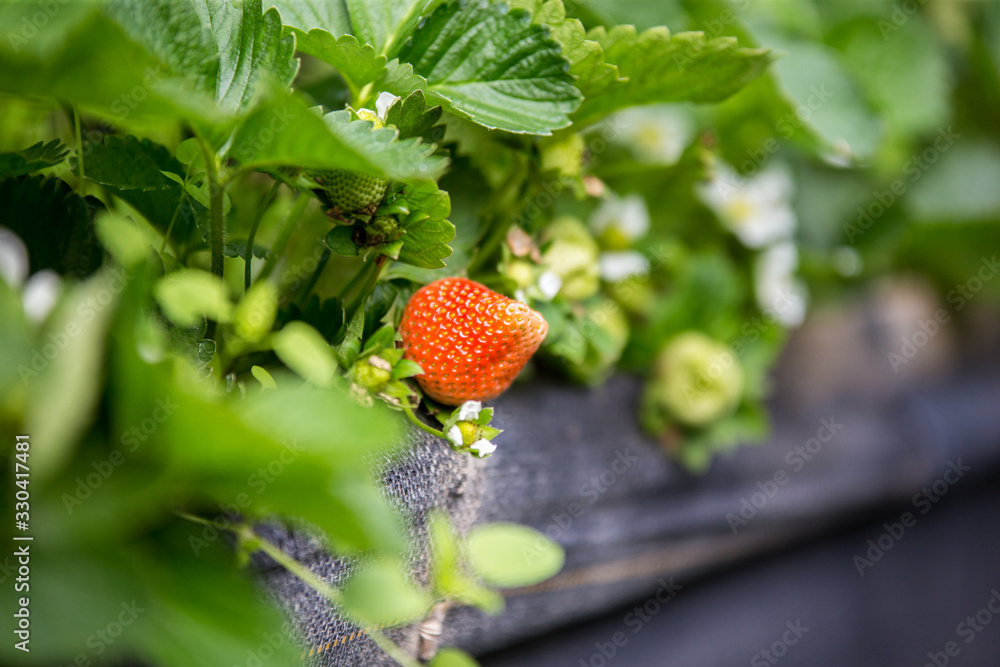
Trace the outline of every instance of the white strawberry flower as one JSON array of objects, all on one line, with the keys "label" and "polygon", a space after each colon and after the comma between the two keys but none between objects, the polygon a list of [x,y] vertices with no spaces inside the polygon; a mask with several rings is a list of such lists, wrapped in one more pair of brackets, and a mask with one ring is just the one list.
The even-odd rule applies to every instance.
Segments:
[{"label": "white strawberry flower", "polygon": [[465,402],[460,406],[457,419],[460,421],[472,421],[478,418],[482,408],[482,404],[480,401],[470,400]]},{"label": "white strawberry flower", "polygon": [[797,248],[793,242],[785,241],[768,248],[757,259],[754,270],[755,293],[761,308],[774,313],[779,322],[788,327],[798,327],[803,321],[807,311],[808,290],[802,281],[795,277],[799,262]]},{"label": "white strawberry flower", "polygon": [[475,453],[480,458],[485,458],[491,455],[496,450],[496,446],[493,443],[486,439],[478,440],[470,446],[471,451]]},{"label": "white strawberry flower", "polygon": [[62,288],[62,279],[55,271],[44,269],[29,275],[30,265],[27,249],[21,238],[9,229],[0,227],[0,278],[12,289],[21,293],[22,307],[27,318],[37,324],[43,323],[56,304]]},{"label": "white strawberry flower", "polygon": [[539,276],[537,282],[538,289],[545,298],[550,301],[557,295],[562,286],[563,282],[559,275],[549,270],[545,270]]},{"label": "white strawberry flower", "polygon": [[44,322],[58,300],[62,285],[61,277],[55,272],[48,269],[44,269],[37,272],[29,277],[25,283],[22,295],[23,308],[28,319],[36,323]]},{"label": "white strawberry flower", "polygon": [[699,188],[699,194],[703,202],[713,211],[726,227],[736,235],[744,245],[750,248],[761,248],[792,236],[798,220],[790,204],[793,191],[793,182],[787,171],[779,166],[771,167],[755,176],[746,179],[724,163],[718,163],[713,180]]},{"label": "white strawberry flower", "polygon": [[692,139],[694,134],[691,118],[680,108],[670,105],[650,105],[630,108],[618,113],[613,119],[614,127],[619,130],[620,141],[627,145],[637,161],[653,164],[672,165],[677,162]]},{"label": "white strawberry flower", "polygon": [[0,277],[13,289],[20,288],[28,276],[29,268],[29,261],[26,246],[17,234],[6,228],[0,227]]},{"label": "white strawberry flower", "polygon": [[619,282],[635,275],[641,275],[649,272],[650,266],[648,259],[642,254],[637,251],[628,250],[626,251],[610,251],[601,253],[599,260],[599,268],[602,279],[607,282]]},{"label": "white strawberry flower", "polygon": [[376,114],[383,120],[385,120],[387,112],[400,97],[387,92],[381,92],[376,100]]},{"label": "white strawberry flower", "polygon": [[637,194],[631,194],[621,198],[613,195],[605,199],[598,209],[594,211],[589,220],[591,228],[596,236],[600,237],[610,231],[615,232],[627,242],[632,242],[644,236],[648,231],[650,223],[650,218],[647,206],[644,198]]}]

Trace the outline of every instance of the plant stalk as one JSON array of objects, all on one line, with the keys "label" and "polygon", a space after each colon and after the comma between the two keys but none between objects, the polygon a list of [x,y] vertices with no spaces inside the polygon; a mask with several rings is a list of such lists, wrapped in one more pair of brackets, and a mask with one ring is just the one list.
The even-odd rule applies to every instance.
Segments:
[{"label": "plant stalk", "polygon": [[210,235],[211,257],[211,272],[222,279],[224,271],[224,232],[223,209],[223,191],[218,180],[218,172],[215,157],[209,149],[206,141],[199,136],[199,141],[205,160],[209,187],[210,205]]},{"label": "plant stalk", "polygon": [[413,412],[412,409],[407,406],[403,406],[403,411],[411,422],[419,428],[424,431],[441,438],[446,438],[445,434],[440,429],[435,429],[421,421]]},{"label": "plant stalk", "polygon": [[253,256],[253,244],[258,226],[265,212],[270,205],[276,194],[282,182],[276,179],[265,196],[259,208],[250,228],[248,235],[245,252],[245,258],[244,285],[245,291],[249,290],[251,283],[252,260]]},{"label": "plant stalk", "polygon": [[[299,562],[286,554],[279,548],[253,531],[252,527],[245,524],[240,524],[229,528],[244,540],[256,544],[258,549],[312,588],[326,597],[344,617],[360,625],[358,621],[351,619],[345,608],[340,592],[328,584]],[[390,657],[403,667],[424,667],[421,663],[408,654],[376,628],[361,629]],[[174,511],[179,517],[202,525],[213,526],[211,522],[201,517],[181,511]]]},{"label": "plant stalk", "polygon": [[271,258],[267,261],[258,278],[262,280],[267,278],[273,270],[289,241],[296,224],[307,206],[309,202],[309,197],[299,193],[296,196],[296,200],[286,219],[286,220],[272,249]]}]

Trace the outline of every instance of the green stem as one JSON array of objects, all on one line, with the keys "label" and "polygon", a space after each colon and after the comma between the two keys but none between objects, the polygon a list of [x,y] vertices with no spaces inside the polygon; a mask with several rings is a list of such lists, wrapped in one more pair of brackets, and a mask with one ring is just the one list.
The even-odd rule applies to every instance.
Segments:
[{"label": "green stem", "polygon": [[274,198],[282,182],[276,179],[265,196],[259,208],[250,228],[246,245],[245,256],[245,273],[244,271],[245,291],[249,290],[251,282],[251,275],[253,250],[253,244],[258,226],[265,212]]},{"label": "green stem", "polygon": [[[165,250],[171,234],[174,224],[187,196],[186,189],[182,185],[180,199],[166,231],[164,237],[160,250],[161,256]],[[184,183],[186,184],[190,178],[191,171],[193,162],[188,165],[185,174]]]},{"label": "green stem", "polygon": [[185,199],[185,194],[182,189],[181,196],[169,223],[164,235],[159,252],[161,256],[164,252],[168,243],[172,230]]},{"label": "green stem", "polygon": [[86,186],[81,126],[78,108],[74,104],[73,111],[75,134],[77,145],[78,171],[80,182],[80,192],[81,196],[85,196]]},{"label": "green stem", "polygon": [[330,249],[325,247],[321,257],[316,268],[305,285],[298,300],[300,304],[304,304],[306,299],[318,280],[321,274],[325,268],[330,258],[332,253]]},{"label": "green stem", "polygon": [[[380,255],[358,274],[365,274],[365,281],[356,294],[345,308],[345,316],[350,320],[357,308],[361,307],[365,296],[370,293],[376,283],[382,269],[387,259],[384,255]],[[357,276],[350,282],[354,283]]]},{"label": "green stem", "polygon": [[403,405],[403,410],[411,422],[415,424],[419,428],[431,434],[441,438],[446,439],[445,435],[441,430],[435,429],[421,421],[413,412],[411,408]]},{"label": "green stem", "polygon": [[270,275],[278,261],[289,241],[296,224],[310,201],[309,197],[299,193],[296,196],[296,200],[286,220],[272,249],[271,257],[267,262],[258,277],[259,281],[265,279]]},{"label": "green stem", "polygon": [[211,152],[205,140],[199,137],[199,141],[206,165],[207,177],[209,186],[210,206],[210,235],[211,257],[211,272],[221,278],[224,272],[224,232],[223,209],[223,191],[218,180],[218,174],[215,156]]},{"label": "green stem", "polygon": [[343,302],[366,278],[371,269],[371,264],[365,263],[349,280],[338,292],[337,297]]},{"label": "green stem", "polygon": [[[482,267],[488,259],[492,257],[506,236],[507,231],[514,220],[512,215],[505,215],[502,220],[498,220],[496,215],[490,213],[491,221],[490,228],[485,239],[480,245],[478,252],[468,268],[468,273],[471,275]],[[524,174],[514,168],[501,186],[494,191],[484,206],[483,210],[494,211],[502,207],[500,203],[514,196],[515,197],[520,190],[524,180]]]},{"label": "green stem", "polygon": [[[312,588],[326,597],[337,609],[343,615],[349,617],[345,610],[342,597],[339,591],[328,584],[299,562],[286,554],[279,548],[255,533],[247,526],[242,526],[243,537],[255,540],[259,549],[269,556],[276,562]],[[386,654],[403,667],[423,667],[420,662],[408,654],[376,628],[363,630]]]},{"label": "green stem", "polygon": [[[336,608],[344,618],[360,626],[364,624],[350,617],[346,610],[340,592],[328,584],[306,567],[276,546],[254,532],[252,528],[245,523],[229,528],[246,542],[250,542],[256,545],[258,549],[309,586],[326,597]],[[376,628],[362,629],[388,656],[404,667],[423,667],[417,660],[408,654]],[[181,511],[174,511],[180,517],[201,525],[214,526],[211,522],[203,518]]]}]

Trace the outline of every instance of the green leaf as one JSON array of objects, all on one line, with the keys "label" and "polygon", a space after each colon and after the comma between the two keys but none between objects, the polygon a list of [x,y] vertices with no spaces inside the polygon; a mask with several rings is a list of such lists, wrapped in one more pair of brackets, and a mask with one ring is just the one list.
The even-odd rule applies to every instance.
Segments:
[{"label": "green leaf", "polygon": [[317,386],[326,386],[330,384],[336,368],[333,352],[320,333],[311,326],[300,321],[293,321],[284,326],[272,339],[272,346],[279,359],[294,372],[304,379]]},{"label": "green leaf", "polygon": [[380,78],[385,72],[387,59],[384,55],[378,54],[370,44],[361,44],[354,35],[345,34],[335,38],[330,32],[316,28],[307,33],[297,29],[292,29],[296,36],[298,49],[331,65],[341,74],[357,97],[358,92],[367,84]]},{"label": "green leaf", "polygon": [[270,373],[265,369],[259,366],[255,365],[251,367],[251,373],[256,380],[260,383],[263,389],[277,389],[277,385]]},{"label": "green leaf", "polygon": [[172,115],[180,113],[183,105],[209,112],[206,95],[176,96],[181,82],[172,79],[167,68],[153,53],[128,37],[119,26],[104,13],[101,3],[70,3],[61,5],[52,15],[44,14],[46,21],[40,27],[34,22],[40,7],[28,3],[8,2],[0,4],[0,26],[31,26],[35,31],[30,38],[18,31],[9,31],[0,44],[0,91],[53,98],[99,110],[122,120],[134,112]]},{"label": "green leaf", "polygon": [[147,138],[139,139],[131,135],[123,137],[108,135],[100,142],[87,144],[84,160],[86,179],[100,184],[134,208],[160,232],[165,233],[173,219],[171,239],[189,241],[197,230],[197,224],[204,212],[204,208],[187,197],[182,198],[182,186],[164,175],[164,171],[183,175],[187,170],[165,147]]},{"label": "green leaf", "polygon": [[523,525],[507,523],[494,523],[481,526],[473,530],[467,538],[467,544],[470,562],[476,574],[489,584],[502,587],[515,587],[531,585],[552,577],[563,567],[565,557],[562,547],[538,531]]},{"label": "green leaf", "polygon": [[292,94],[276,95],[250,115],[236,131],[230,153],[245,168],[260,168],[288,166],[312,169],[342,169],[405,181],[433,180],[445,170],[447,159],[433,155],[435,147],[413,139],[397,140],[395,130],[388,128],[374,129],[369,121],[352,121],[349,111],[334,112],[321,117]]},{"label": "green leaf", "polygon": [[868,104],[858,83],[842,63],[836,50],[823,44],[799,39],[789,38],[776,31],[766,33],[767,40],[775,47],[787,51],[789,55],[775,62],[773,70],[779,96],[787,106],[787,118],[791,118],[793,125],[803,124],[813,137],[818,137],[825,151],[843,157],[857,157],[866,160],[874,155],[882,141],[883,121]]},{"label": "green leaf", "polygon": [[417,363],[408,359],[404,359],[399,361],[393,369],[391,375],[392,379],[402,379],[419,375],[424,373],[422,367]]},{"label": "green leaf", "polygon": [[440,143],[443,138],[445,131],[444,125],[437,125],[444,111],[439,105],[427,110],[423,91],[417,90],[408,96],[397,101],[387,111],[385,121],[386,125],[394,126],[398,130],[400,139],[418,137],[427,143]]},{"label": "green leaf", "polygon": [[430,667],[477,667],[478,664],[473,657],[460,649],[448,647],[438,651],[430,663]]},{"label": "green leaf", "polygon": [[466,574],[459,558],[459,543],[449,520],[438,511],[430,516],[429,532],[431,541],[432,563],[431,580],[435,596],[450,598],[474,605],[490,613],[501,611],[504,604],[503,599],[498,593],[482,586]]},{"label": "green leaf", "polygon": [[283,36],[278,11],[272,8],[264,13],[261,0],[246,0],[237,4],[220,0],[152,0],[139,6],[128,0],[114,0],[107,9],[130,37],[156,55],[175,73],[203,90],[211,92],[218,106],[229,112],[243,111],[269,84],[290,85],[299,65],[294,58],[294,38]]},{"label": "green leaf", "polygon": [[522,8],[530,12],[535,23],[547,26],[550,30],[553,38],[561,44],[563,53],[570,62],[570,73],[576,78],[574,83],[581,92],[585,99],[605,88],[616,84],[621,79],[617,67],[606,62],[604,51],[599,43],[587,37],[586,30],[578,19],[566,17],[566,11],[562,0],[509,0],[508,4],[513,8]]},{"label": "green leaf", "polygon": [[447,244],[455,237],[455,227],[449,221],[437,218],[421,217],[412,221],[408,219],[403,226],[406,233],[403,239],[404,243],[403,247],[399,254],[398,260],[418,267],[433,269],[445,267],[443,259],[451,255],[451,249]]},{"label": "green leaf", "polygon": [[280,296],[277,287],[269,281],[257,281],[244,295],[235,309],[233,320],[233,330],[241,339],[251,342],[256,342],[262,340],[266,334],[270,332],[275,321]]},{"label": "green leaf", "polygon": [[770,61],[769,49],[740,48],[735,38],[727,37],[708,39],[700,32],[679,33],[672,36],[666,28],[653,28],[639,34],[633,26],[617,26],[608,31],[599,26],[586,35],[603,48],[607,62],[616,66],[624,80],[601,76],[587,86],[587,97],[573,117],[573,122],[581,127],[592,124],[614,111],[631,106],[665,102],[719,102],[736,93],[761,73]]},{"label": "green leaf", "polygon": [[431,599],[425,593],[414,586],[403,574],[403,565],[398,561],[391,559],[381,559],[351,577],[343,589],[342,594],[346,608],[351,617],[356,619],[367,625],[378,626],[392,626],[418,619],[425,615],[431,605]]},{"label": "green leaf", "polygon": [[265,81],[288,87],[298,68],[293,56],[294,37],[283,37],[277,10],[262,11],[261,0],[236,3],[219,0],[155,0],[140,4],[124,0],[107,3],[72,3],[72,7],[61,6],[39,26],[35,24],[38,8],[22,3],[4,3],[0,10],[0,22],[4,25],[34,25],[38,33],[29,39],[4,40],[0,47],[0,90],[53,97],[123,121],[135,113],[161,117],[182,118],[215,132],[220,142],[234,113],[244,111],[263,90]]},{"label": "green leaf", "polygon": [[351,367],[357,359],[361,349],[361,340],[364,332],[365,314],[363,308],[358,308],[348,324],[345,336],[341,342],[334,348],[336,357],[341,366],[346,369]]},{"label": "green leaf", "polygon": [[95,199],[83,200],[62,180],[37,176],[20,176],[10,179],[0,179],[0,221],[23,240],[28,250],[30,273],[45,269],[52,269],[62,274],[82,278],[90,275],[101,265],[104,253],[93,231],[89,203],[96,209],[104,207]]},{"label": "green leaf", "polygon": [[326,236],[324,240],[325,245],[333,252],[339,255],[348,256],[357,256],[359,253],[359,248],[353,239],[354,227],[348,226],[338,225],[331,230]]},{"label": "green leaf", "polygon": [[950,75],[945,45],[920,16],[913,16],[907,21],[906,29],[892,34],[892,39],[886,39],[876,21],[859,20],[840,32],[838,41],[845,66],[864,89],[867,98],[877,105],[892,129],[905,137],[923,132],[931,132],[947,121],[951,91]]},{"label": "green leaf", "polygon": [[[227,239],[223,247],[224,256],[233,258],[238,257],[245,260],[247,255],[247,239]],[[254,258],[263,259],[268,259],[272,256],[269,249],[255,243],[251,250]]]},{"label": "green leaf", "polygon": [[330,0],[302,2],[301,0],[270,0],[270,4],[274,5],[278,10],[283,24],[294,28],[298,31],[308,32],[315,28],[321,29],[334,35],[341,35],[351,32],[350,18],[344,0]]},{"label": "green leaf", "polygon": [[345,0],[349,10],[354,33],[362,42],[373,45],[381,54],[392,48],[395,42],[409,34],[421,13],[426,13],[425,7],[432,7],[438,4],[439,0]]},{"label": "green leaf", "polygon": [[227,322],[232,318],[233,307],[230,299],[228,286],[218,277],[206,271],[195,269],[184,269],[166,275],[160,280],[155,289],[156,297],[167,317],[182,327],[193,326],[203,317],[220,322]]},{"label": "green leaf", "polygon": [[451,248],[447,245],[455,238],[455,227],[446,219],[450,213],[450,200],[447,194],[439,189],[433,184],[423,184],[406,188],[401,195],[411,212],[401,223],[404,231],[403,246],[399,254],[399,261],[419,267],[433,269],[445,266],[443,259],[451,254]]},{"label": "green leaf", "polygon": [[68,149],[57,138],[47,143],[39,142],[20,151],[4,153],[0,153],[0,178],[4,178],[28,174],[34,171],[57,165],[62,162],[68,153]]},{"label": "green leaf", "polygon": [[25,430],[38,442],[44,442],[46,446],[33,448],[31,456],[33,479],[47,479],[64,466],[75,445],[91,423],[103,389],[104,343],[117,302],[117,296],[130,278],[124,270],[113,271],[105,269],[74,288],[57,306],[48,322],[45,341],[57,350],[42,370],[24,378],[28,383],[28,400],[25,412]]},{"label": "green leaf", "polygon": [[381,327],[368,339],[361,352],[362,358],[374,353],[384,348],[392,349],[394,346],[395,330],[392,326],[387,324]]},{"label": "green leaf", "polygon": [[[442,5],[417,27],[412,37],[399,52],[399,59],[413,65],[413,72],[427,80],[427,91],[437,97],[454,113],[489,128],[521,133],[546,134],[570,124],[569,115],[579,107],[581,96],[568,72],[569,64],[562,54],[558,43],[549,37],[546,28],[531,23],[531,16],[523,10],[509,11],[504,3],[479,2]],[[399,90],[385,87],[393,93],[402,94]]]},{"label": "green leaf", "polygon": [[137,227],[133,220],[106,213],[96,219],[95,228],[98,238],[111,255],[123,266],[130,267],[139,263],[148,256],[150,247],[145,236]]}]

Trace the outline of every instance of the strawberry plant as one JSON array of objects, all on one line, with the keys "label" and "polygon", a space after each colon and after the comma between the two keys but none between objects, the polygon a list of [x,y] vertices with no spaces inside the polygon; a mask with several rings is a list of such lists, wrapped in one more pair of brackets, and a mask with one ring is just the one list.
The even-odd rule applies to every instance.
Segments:
[{"label": "strawberry plant", "polygon": [[[818,294],[835,291],[886,256],[889,232],[831,240],[824,206],[796,210],[793,162],[810,192],[818,193],[874,162],[889,164],[947,118],[947,107],[902,104],[884,89],[924,90],[924,71],[944,67],[942,50],[901,39],[883,57],[924,63],[911,79],[889,82],[863,63],[878,47],[860,16],[832,17],[825,43],[812,44],[802,15],[783,22],[771,7],[713,28],[724,3],[682,3],[671,10],[683,29],[667,30],[635,8],[557,0],[336,0],[331,2],[186,0],[0,4],[0,129],[0,428],[6,443],[29,433],[35,545],[31,653],[0,647],[6,663],[95,660],[93,619],[113,618],[124,599],[144,610],[110,652],[163,666],[237,663],[281,622],[237,567],[260,551],[318,590],[402,665],[417,664],[379,628],[424,619],[442,600],[497,610],[503,601],[490,587],[523,586],[552,575],[563,563],[559,546],[526,528],[495,524],[463,538],[438,515],[432,524],[433,577],[422,587],[400,574],[406,550],[401,518],[380,493],[371,469],[372,457],[396,458],[406,429],[421,428],[461,454],[485,459],[504,445],[487,401],[543,372],[594,387],[618,371],[639,374],[647,384],[635,415],[667,455],[693,472],[704,471],[718,452],[766,436],[767,374],[788,330],[802,323],[809,297],[804,273]],[[320,535],[336,555],[371,562],[340,591],[254,532],[258,521],[278,518]],[[932,242],[921,237],[899,244],[898,261],[922,267]],[[273,664],[292,664],[302,648],[287,641],[274,650]],[[829,74],[832,92],[803,84],[812,66]],[[468,665],[469,657],[449,648],[432,665]],[[770,44],[807,56],[776,62]],[[519,560],[514,546],[528,543],[543,556]],[[798,246],[799,218],[812,246]]]}]

